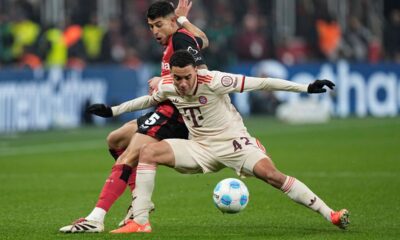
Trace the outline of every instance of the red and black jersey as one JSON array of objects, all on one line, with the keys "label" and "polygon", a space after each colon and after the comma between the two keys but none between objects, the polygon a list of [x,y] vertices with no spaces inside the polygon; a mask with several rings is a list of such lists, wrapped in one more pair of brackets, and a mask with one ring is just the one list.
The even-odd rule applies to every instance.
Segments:
[{"label": "red and black jersey", "polygon": [[[169,101],[166,101],[158,104],[154,113],[150,113],[138,119],[138,132],[161,140],[169,138],[180,138],[187,139],[188,135],[188,131],[180,114],[176,107]],[[191,33],[184,29],[180,29],[169,38],[168,43],[164,51],[161,66],[161,76],[165,76],[170,74],[170,69],[169,64],[170,58],[175,51],[184,49],[190,52],[194,57],[197,66],[205,63],[200,51],[203,43],[201,39],[194,37]]]},{"label": "red and black jersey", "polygon": [[202,56],[200,50],[203,44],[201,39],[194,37],[191,33],[184,29],[180,29],[176,32],[169,38],[168,43],[164,51],[161,64],[161,76],[165,76],[170,74],[170,69],[169,62],[171,57],[175,51],[184,49],[190,52],[194,56],[195,60],[197,66],[205,64],[204,58]]}]

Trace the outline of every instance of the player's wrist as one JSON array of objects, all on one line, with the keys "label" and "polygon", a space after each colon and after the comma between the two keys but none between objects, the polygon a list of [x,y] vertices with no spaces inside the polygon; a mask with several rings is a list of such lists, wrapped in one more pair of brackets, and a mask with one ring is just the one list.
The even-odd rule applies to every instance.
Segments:
[{"label": "player's wrist", "polygon": [[179,26],[184,26],[182,25],[186,22],[190,22],[189,21],[186,16],[180,16],[177,18],[177,22]]}]

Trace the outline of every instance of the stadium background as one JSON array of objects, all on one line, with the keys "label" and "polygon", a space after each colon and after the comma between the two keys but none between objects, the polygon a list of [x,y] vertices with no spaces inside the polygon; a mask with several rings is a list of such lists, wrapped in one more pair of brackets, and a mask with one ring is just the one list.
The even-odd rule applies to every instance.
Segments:
[{"label": "stadium background", "polygon": [[[335,208],[348,207],[352,213],[352,227],[346,232],[337,231],[315,214],[294,205],[278,192],[253,179],[245,179],[251,194],[250,204],[244,212],[233,216],[220,215],[212,205],[211,194],[214,184],[224,177],[235,177],[232,171],[203,176],[184,176],[164,167],[159,170],[154,199],[158,208],[153,217],[154,234],[142,238],[186,239],[245,239],[249,238],[270,239],[396,239],[400,231],[398,211],[400,174],[399,154],[400,126],[400,2],[387,0],[269,0],[227,1],[195,0],[189,19],[206,32],[211,44],[204,54],[209,68],[251,75],[280,77],[299,82],[309,82],[317,78],[332,79],[338,87],[334,93],[310,97],[285,93],[269,94],[261,93],[234,95],[232,99],[245,118],[250,133],[262,140],[278,166],[284,171],[300,178]],[[58,228],[89,212],[112,165],[112,159],[107,152],[105,141],[108,132],[141,113],[131,114],[108,121],[85,114],[84,110],[87,105],[95,102],[118,103],[146,93],[146,79],[159,73],[162,48],[153,40],[146,26],[145,12],[151,1],[101,0],[38,0],[0,0],[0,212],[0,239],[119,238],[123,236],[95,235],[64,236],[57,233]],[[130,195],[126,193],[123,199],[116,203],[106,220],[106,230],[113,229],[124,213]],[[291,125],[276,119],[277,109],[286,103],[292,111],[288,119],[320,123]],[[322,111],[327,114],[321,118],[317,113]]]}]

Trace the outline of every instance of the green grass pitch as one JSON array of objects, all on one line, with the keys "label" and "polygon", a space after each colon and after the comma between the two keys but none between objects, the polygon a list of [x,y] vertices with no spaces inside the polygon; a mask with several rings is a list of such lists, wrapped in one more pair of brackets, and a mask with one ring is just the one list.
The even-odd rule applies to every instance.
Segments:
[{"label": "green grass pitch", "polygon": [[235,215],[223,215],[213,206],[212,191],[218,181],[227,177],[236,177],[232,170],[226,169],[218,173],[203,175],[183,175],[164,167],[159,167],[153,199],[157,210],[151,216],[153,234],[112,235],[107,232],[115,228],[124,215],[130,199],[128,191],[114,205],[106,218],[106,232],[98,234],[60,234],[58,229],[78,218],[86,216],[94,206],[101,188],[111,168],[113,161],[106,148],[105,140],[107,133],[117,126],[83,128],[79,129],[0,136],[0,239],[400,239],[400,118],[371,119],[337,119],[322,125],[287,125],[267,118],[250,118],[246,122],[250,133],[262,141],[280,170],[303,181],[329,205],[334,209],[347,208],[351,211],[351,224],[349,230],[343,231],[333,226],[317,214],[293,202],[279,191],[254,178],[243,179],[250,191],[250,203],[244,211]]}]

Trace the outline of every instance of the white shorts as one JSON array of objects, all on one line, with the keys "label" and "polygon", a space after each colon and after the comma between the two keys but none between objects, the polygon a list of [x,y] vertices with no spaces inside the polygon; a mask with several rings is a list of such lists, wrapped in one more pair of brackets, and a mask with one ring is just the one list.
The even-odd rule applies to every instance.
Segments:
[{"label": "white shorts", "polygon": [[239,176],[244,176],[248,175],[253,176],[253,169],[256,163],[262,159],[267,157],[264,151],[264,149],[255,138],[249,136],[228,140],[215,140],[211,142],[196,142],[192,140],[178,139],[165,139],[164,141],[168,142],[173,150],[175,157],[175,169],[182,173],[202,173],[216,172],[225,167],[233,168]]}]

